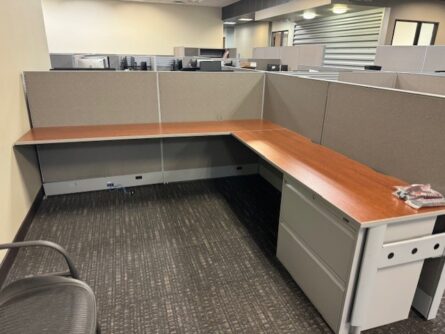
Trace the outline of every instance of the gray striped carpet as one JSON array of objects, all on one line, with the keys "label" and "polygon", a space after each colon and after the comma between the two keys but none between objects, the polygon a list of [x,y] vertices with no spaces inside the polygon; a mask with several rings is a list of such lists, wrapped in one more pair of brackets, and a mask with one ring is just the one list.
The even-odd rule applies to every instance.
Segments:
[{"label": "gray striped carpet", "polygon": [[[27,240],[42,239],[54,241],[66,248],[72,256],[83,278],[95,291],[98,302],[100,322],[104,333],[124,334],[135,333],[332,333],[323,320],[275,257],[275,248],[280,197],[278,192],[258,176],[251,176],[132,188],[133,194],[121,191],[105,191],[52,197],[44,201],[27,235]],[[8,278],[8,282],[30,274],[64,270],[63,262],[54,253],[41,249],[21,250]],[[414,312],[408,320],[366,332],[371,333],[434,333],[445,332],[445,310],[443,306],[436,321],[424,322]]]}]

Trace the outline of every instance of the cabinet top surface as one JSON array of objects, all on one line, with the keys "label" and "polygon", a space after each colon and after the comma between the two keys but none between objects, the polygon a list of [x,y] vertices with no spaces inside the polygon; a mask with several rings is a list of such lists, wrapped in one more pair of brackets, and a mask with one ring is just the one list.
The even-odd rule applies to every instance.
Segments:
[{"label": "cabinet top surface", "polygon": [[373,223],[398,221],[417,217],[433,217],[445,213],[445,208],[426,208],[418,210],[413,209],[392,195],[394,185],[405,185],[407,183],[396,178],[379,173],[368,167],[326,147],[316,144],[292,131],[284,129],[266,131],[243,131],[234,133],[233,135],[283,172],[299,182],[317,194],[345,214],[359,223],[365,225]]}]

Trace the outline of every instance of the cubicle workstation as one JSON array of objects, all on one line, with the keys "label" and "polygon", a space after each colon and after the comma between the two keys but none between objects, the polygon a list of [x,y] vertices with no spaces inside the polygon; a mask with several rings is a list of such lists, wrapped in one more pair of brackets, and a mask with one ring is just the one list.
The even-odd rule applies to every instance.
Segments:
[{"label": "cubicle workstation", "polygon": [[445,97],[374,87],[261,72],[210,73],[158,72],[132,73],[118,72],[26,72],[25,77],[32,129],[16,142],[16,150],[31,146],[37,147],[44,190],[48,196],[81,192],[259,173],[282,192],[276,253],[279,260],[335,333],[357,332],[407,319],[412,306],[427,319],[435,318],[445,287],[442,258],[445,248],[445,233],[440,222],[445,215],[445,207],[414,210],[392,195],[393,186],[429,182],[439,191],[445,192],[443,132]]}]

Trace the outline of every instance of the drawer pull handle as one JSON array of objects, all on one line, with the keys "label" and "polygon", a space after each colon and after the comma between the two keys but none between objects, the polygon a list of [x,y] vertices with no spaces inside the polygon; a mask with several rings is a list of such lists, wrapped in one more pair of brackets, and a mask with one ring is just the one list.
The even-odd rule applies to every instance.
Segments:
[{"label": "drawer pull handle", "polygon": [[392,252],[388,254],[388,259],[390,259],[394,258],[394,255],[396,255]]},{"label": "drawer pull handle", "polygon": [[416,248],[412,249],[412,252],[411,252],[413,255],[417,253],[418,249]]},{"label": "drawer pull handle", "polygon": [[434,249],[437,250],[440,246],[440,244],[438,243],[434,245]]}]

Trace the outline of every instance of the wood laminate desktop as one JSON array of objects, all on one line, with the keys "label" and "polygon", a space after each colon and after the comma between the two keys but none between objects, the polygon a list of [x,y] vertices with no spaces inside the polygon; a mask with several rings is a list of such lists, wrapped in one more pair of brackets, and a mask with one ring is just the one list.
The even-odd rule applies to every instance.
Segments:
[{"label": "wood laminate desktop", "polygon": [[[282,263],[335,332],[343,334],[372,328],[407,318],[412,305],[428,319],[435,318],[445,288],[445,275],[442,262],[426,263],[427,259],[441,257],[445,251],[445,233],[433,234],[438,216],[445,215],[445,208],[413,209],[392,195],[394,185],[407,185],[397,178],[379,173],[369,167],[271,122],[262,120],[241,120],[205,122],[57,127],[32,129],[16,142],[16,146],[176,137],[231,135],[284,173],[277,248],[277,257]],[[425,283],[419,283],[424,263],[428,266]]]},{"label": "wood laminate desktop", "polygon": [[232,135],[280,170],[309,188],[350,217],[361,224],[390,221],[401,217],[414,215],[429,216],[445,213],[445,208],[438,208],[414,210],[392,195],[393,185],[407,185],[404,181],[379,173],[368,167],[328,148],[311,142],[309,139],[266,120],[237,120],[235,121],[220,121],[110,125],[32,128],[16,142],[16,146],[101,141],[160,138],[171,137],[194,136]]},{"label": "wood laminate desktop", "polygon": [[236,131],[254,131],[276,129],[280,129],[281,127],[271,122],[263,120],[238,120],[234,121],[218,121],[198,122],[164,123],[132,124],[116,125],[80,126],[47,127],[37,128],[31,129],[18,140],[15,145],[28,145],[49,144],[102,141],[142,139],[172,137],[193,136],[228,135]]},{"label": "wood laminate desktop", "polygon": [[379,173],[372,169],[343,155],[323,146],[313,143],[297,133],[284,129],[269,131],[243,131],[232,134],[266,160],[282,171],[307,187],[360,224],[368,224],[380,222],[389,222],[401,217],[414,215],[425,216],[445,214],[445,208],[438,208],[415,210],[408,206],[402,201],[392,195],[394,185],[406,185],[407,183],[396,178]]}]

